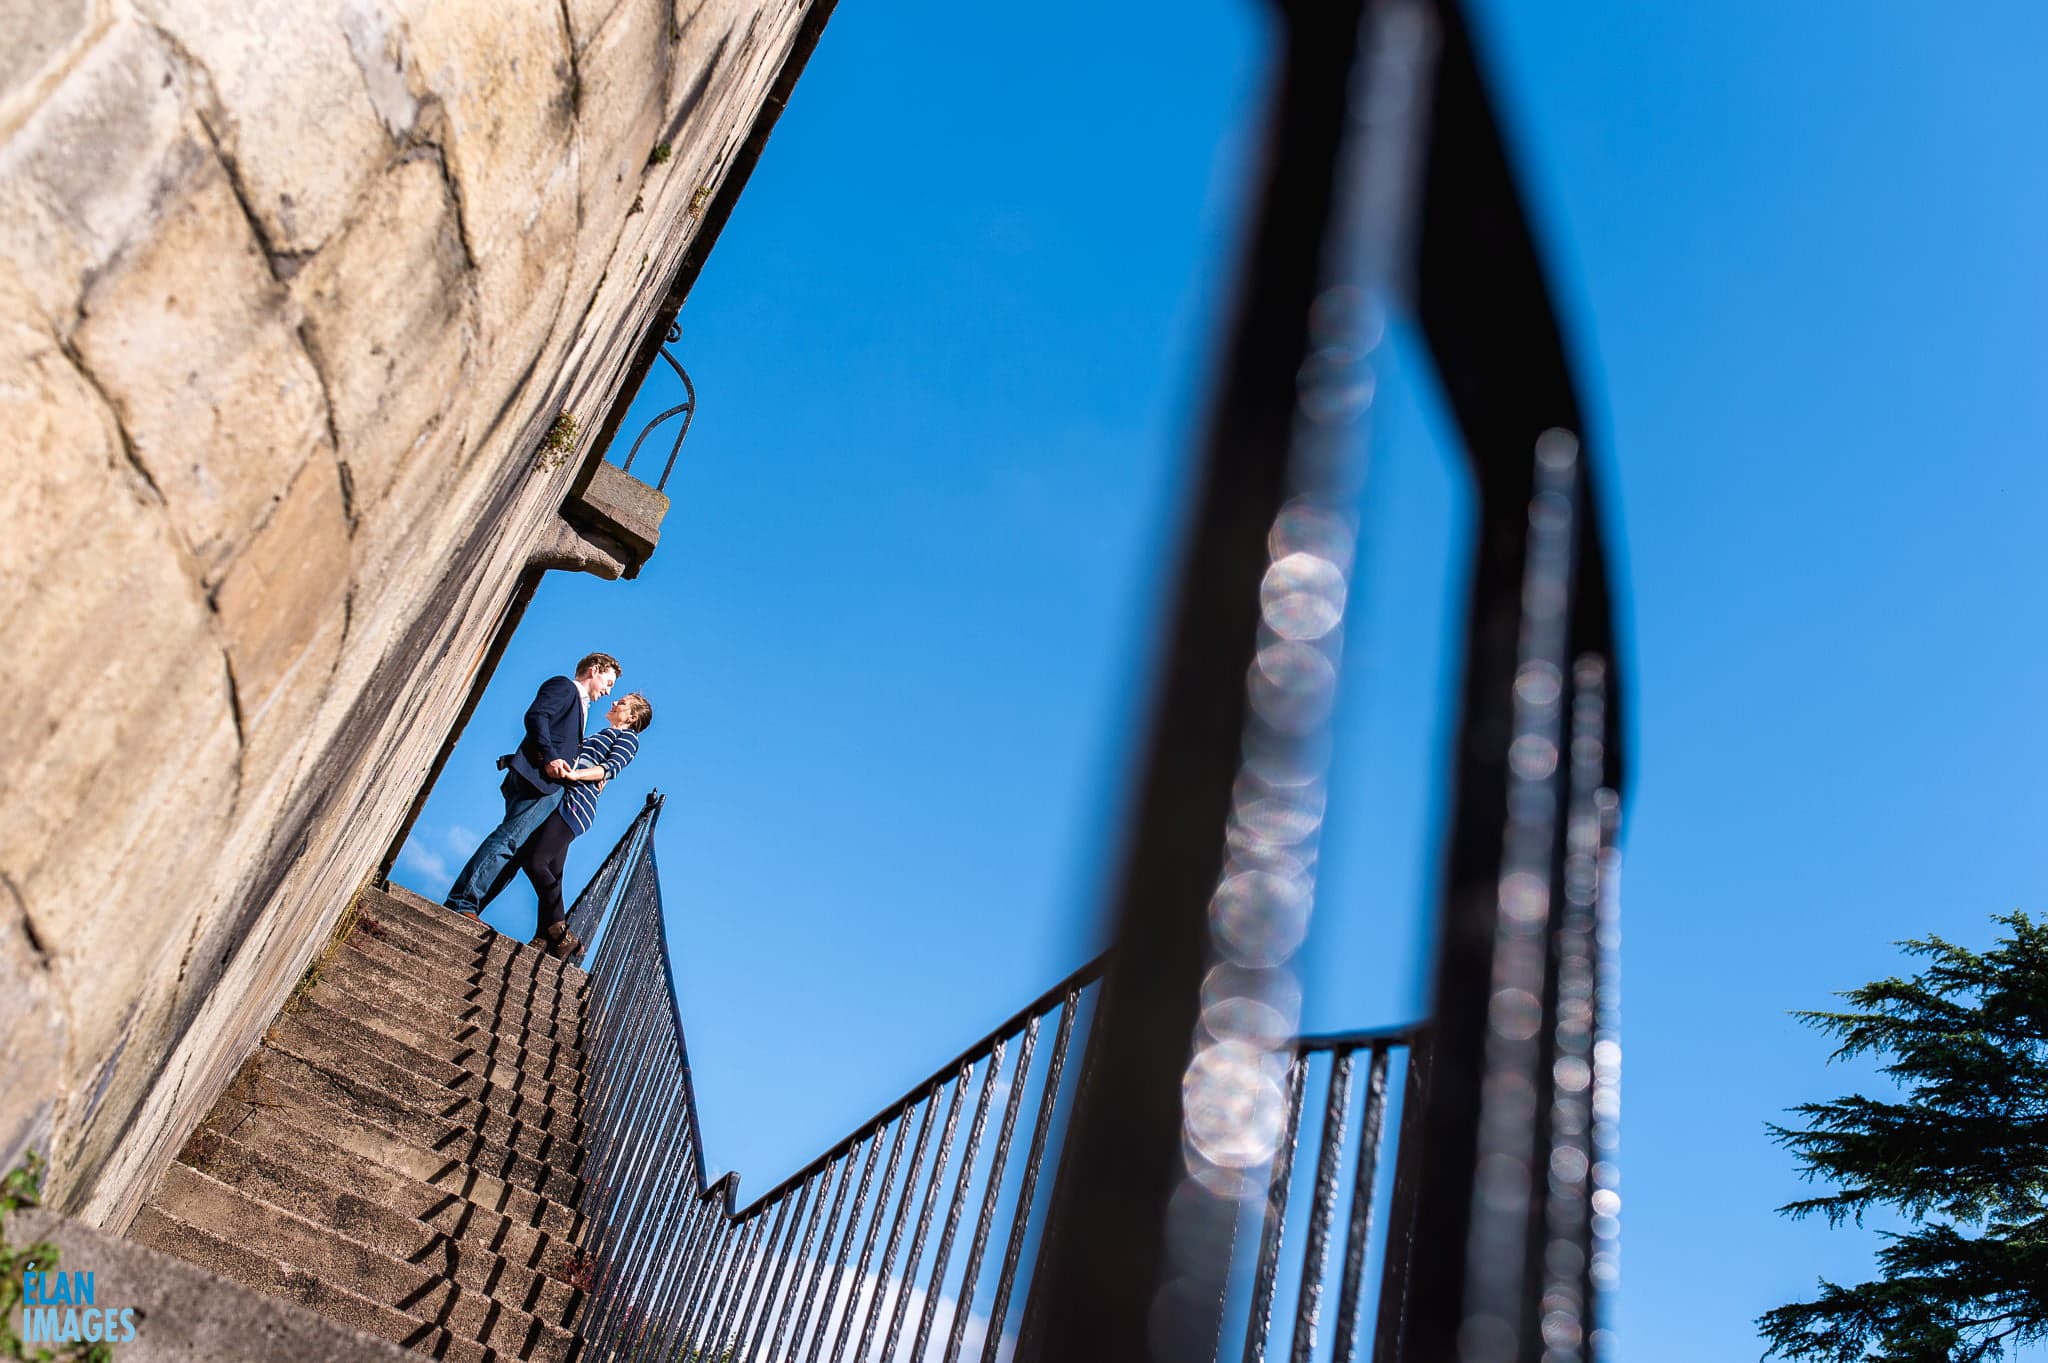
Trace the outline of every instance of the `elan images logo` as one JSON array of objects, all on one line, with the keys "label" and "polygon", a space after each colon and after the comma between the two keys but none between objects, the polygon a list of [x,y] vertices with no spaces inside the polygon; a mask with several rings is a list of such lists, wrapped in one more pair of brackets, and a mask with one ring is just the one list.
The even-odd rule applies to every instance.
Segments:
[{"label": "elan images logo", "polygon": [[131,1307],[102,1306],[96,1299],[95,1274],[91,1271],[38,1271],[32,1263],[23,1271],[21,1339],[24,1344],[121,1343],[135,1339],[135,1310]]}]

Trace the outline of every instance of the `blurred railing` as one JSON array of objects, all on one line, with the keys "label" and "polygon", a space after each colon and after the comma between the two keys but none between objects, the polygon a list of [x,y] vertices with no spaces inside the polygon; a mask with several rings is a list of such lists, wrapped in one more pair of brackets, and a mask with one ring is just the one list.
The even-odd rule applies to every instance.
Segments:
[{"label": "blurred railing", "polygon": [[682,385],[683,401],[664,410],[644,424],[621,462],[621,470],[629,473],[642,446],[653,432],[672,420],[677,420],[678,424],[663,469],[655,486],[657,490],[664,490],[674,468],[682,445],[693,420],[697,399],[693,381],[668,346],[680,340],[680,324],[671,321],[667,331],[665,343],[658,352],[661,359],[668,365]]},{"label": "blurred railing", "polygon": [[[1376,1357],[1436,1363],[1589,1363],[1613,1352],[1600,1303],[1615,1281],[1615,1141],[1620,1051],[1614,988],[1616,845],[1625,779],[1617,612],[1597,490],[1601,470],[1570,353],[1470,27],[1460,0],[1331,0],[1275,5],[1277,46],[1262,167],[1229,329],[1193,469],[1187,524],[1115,897],[1113,948],[1023,1331],[1019,1363],[1193,1363],[1213,1357],[1240,1289],[1239,1220],[1281,1155],[1289,1091],[1274,1077],[1287,1042],[1244,1018],[1299,991],[1291,960],[1311,927],[1327,756],[1376,378],[1391,317],[1425,345],[1467,459],[1474,499],[1458,725],[1442,785],[1448,803],[1428,1035],[1414,1069],[1428,1079],[1402,1113],[1400,1170],[1394,1272]],[[1295,1344],[1291,1360],[1334,1356]]]}]

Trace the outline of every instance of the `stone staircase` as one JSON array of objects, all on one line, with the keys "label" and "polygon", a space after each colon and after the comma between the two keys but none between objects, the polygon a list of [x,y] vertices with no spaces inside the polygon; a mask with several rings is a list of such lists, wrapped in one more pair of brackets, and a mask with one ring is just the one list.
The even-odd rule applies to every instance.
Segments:
[{"label": "stone staircase", "polygon": [[129,1233],[138,1242],[437,1358],[476,1363],[515,1359],[565,1363],[575,1355],[574,1327],[586,1284],[579,1283],[583,973],[403,890],[363,893],[352,925],[315,968],[164,1177]]}]

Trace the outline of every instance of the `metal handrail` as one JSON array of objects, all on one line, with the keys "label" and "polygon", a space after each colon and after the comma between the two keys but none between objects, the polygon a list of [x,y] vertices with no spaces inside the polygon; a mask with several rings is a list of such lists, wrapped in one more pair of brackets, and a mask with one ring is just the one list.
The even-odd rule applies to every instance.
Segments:
[{"label": "metal handrail", "polygon": [[1059,1009],[1070,994],[1077,995],[1100,981],[1105,957],[1098,955],[1067,976],[909,1089],[906,1093],[854,1128],[839,1143],[734,1214],[743,1217],[753,1215],[838,1155],[903,1116],[923,1096],[943,1086],[953,1075],[987,1060],[1004,1041],[1015,1038],[1034,1020],[1041,1020]]},{"label": "metal handrail", "polygon": [[[1007,1159],[1042,1020],[1058,1012],[1057,1035],[1039,1077],[1041,1104],[995,1294],[1007,1306],[1015,1273],[1083,996],[1101,975],[1099,960],[1081,967],[744,1209],[736,1209],[739,1176],[709,1177],[667,949],[651,836],[662,802],[654,795],[579,899],[572,922],[608,911],[586,1005],[591,1052],[585,1069],[591,1143],[586,1165],[591,1291],[578,1326],[587,1358],[610,1358],[645,1345],[661,1358],[779,1350],[794,1308],[797,1339],[810,1330],[813,1356],[836,1319],[835,1359],[846,1349],[858,1302],[843,1289],[856,1230],[864,1226],[854,1292],[867,1277],[888,1203],[899,1194],[880,1273],[895,1287],[885,1358],[901,1334],[952,1153],[965,1094],[983,1066],[973,1129],[961,1154],[916,1330],[919,1351],[930,1337],[1006,1048],[1019,1044],[1000,1136],[992,1150],[966,1272],[977,1272],[987,1248]],[[893,1270],[940,1104],[947,1114],[902,1270]],[[881,1323],[883,1296],[871,1293],[860,1343],[864,1354]],[[884,1133],[894,1133],[890,1159],[880,1190],[869,1200]],[[897,1174],[912,1119],[919,1127],[917,1149],[899,1187]],[[865,1151],[860,1186],[841,1224],[853,1168]],[[965,1329],[968,1314],[956,1308],[950,1327],[956,1337]],[[829,1275],[822,1268],[836,1238],[839,1250]]]},{"label": "metal handrail", "polygon": [[[1099,959],[1083,965],[745,1207],[738,1207],[739,1176],[709,1176],[667,948],[651,835],[662,804],[657,794],[617,844],[572,911],[571,924],[603,922],[587,1000],[586,1104],[591,1138],[584,1171],[591,1291],[578,1323],[586,1360],[630,1356],[644,1347],[653,1358],[778,1356],[791,1330],[816,1359],[828,1332],[837,1332],[831,1358],[843,1357],[857,1315],[864,1316],[856,1357],[864,1357],[887,1321],[882,1357],[890,1357],[908,1325],[920,1354],[936,1327],[964,1207],[978,1189],[981,1204],[962,1272],[978,1280],[1005,1192],[1004,1176],[1026,1087],[1036,1083],[1041,1094],[1020,1187],[1008,1200],[1010,1229],[992,1291],[998,1304],[983,1356],[990,1358],[1010,1302],[1057,1108],[1072,1087],[1061,1078],[1091,991],[1103,970]],[[987,1165],[980,1162],[991,1106],[1008,1055],[1009,1095]],[[948,1323],[950,1356],[959,1352],[970,1312],[958,1305]],[[1033,1065],[1042,1025],[1058,1014],[1045,1065]],[[968,1089],[977,1088],[972,1129],[955,1155]],[[893,1294],[871,1291],[863,1314],[858,1297],[872,1270]],[[923,1302],[914,1325],[907,1319],[923,1266]],[[885,1140],[891,1153],[878,1190],[873,1181]],[[918,1138],[907,1169],[901,1163],[913,1124]],[[910,1215],[919,1184],[924,1192],[911,1230]]]},{"label": "metal handrail", "polygon": [[665,410],[644,424],[620,466],[623,472],[630,472],[641,446],[655,429],[679,414],[682,418],[656,489],[664,490],[673,470],[683,442],[687,435],[696,410],[697,396],[693,381],[667,345],[680,341],[680,324],[672,322],[667,330],[666,341],[658,354],[671,368],[684,387],[685,401]]}]

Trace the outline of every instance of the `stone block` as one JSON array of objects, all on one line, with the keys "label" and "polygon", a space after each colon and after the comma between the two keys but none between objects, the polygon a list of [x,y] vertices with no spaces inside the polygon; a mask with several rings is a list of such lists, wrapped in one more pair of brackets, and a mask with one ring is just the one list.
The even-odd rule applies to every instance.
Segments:
[{"label": "stone block", "polygon": [[10,1006],[0,1010],[0,1168],[13,1169],[27,1147],[47,1148],[56,1099],[48,1090],[54,1058],[62,1055],[68,1036],[65,1010],[61,1007],[47,954],[41,947],[25,903],[11,885],[0,881],[0,995]]},{"label": "stone block", "polygon": [[[347,12],[372,8],[368,0],[250,0],[227,7],[212,0],[142,0],[141,10],[175,41],[181,54],[199,68],[209,100],[201,107],[273,251],[302,254],[316,250],[351,218],[353,202],[388,162],[396,146],[370,101],[361,64],[382,59],[374,46],[356,53]],[[359,22],[355,31],[375,32]]]},{"label": "stone block", "polygon": [[349,573],[349,540],[337,468],[324,457],[308,460],[264,527],[230,565],[214,597],[236,686],[244,732],[252,740],[273,724],[269,711],[288,689],[317,692],[338,646]]},{"label": "stone block", "polygon": [[[10,260],[33,295],[42,316],[68,329],[86,282],[132,243],[145,239],[182,193],[183,183],[213,157],[203,129],[191,111],[188,75],[146,27],[131,20],[117,23],[88,47],[58,85],[0,140],[0,259]],[[10,5],[10,12],[35,13],[40,5]]]},{"label": "stone block", "polygon": [[645,562],[658,543],[661,523],[670,504],[666,495],[607,461],[593,463],[587,480],[572,496],[563,513],[572,521],[617,541],[628,550],[627,560],[632,571]]},{"label": "stone block", "polygon": [[472,259],[476,260],[480,335],[487,339],[480,377],[484,402],[492,407],[527,381],[532,364],[547,345],[562,301],[567,276],[560,263],[574,244],[578,223],[574,72],[566,23],[557,5],[505,5],[496,0],[392,0],[406,25],[408,65],[423,103],[439,107],[439,138],[459,191]]},{"label": "stone block", "polygon": [[195,172],[184,196],[149,237],[97,278],[84,299],[83,319],[74,337],[76,350],[116,409],[137,460],[158,488],[211,585],[263,521],[314,450],[325,444],[326,412],[320,382],[299,340],[297,307],[273,278],[220,164],[210,160]]},{"label": "stone block", "polygon": [[291,283],[306,318],[307,340],[326,380],[340,457],[349,470],[355,516],[373,516],[407,459],[426,456],[448,458],[447,443],[438,439],[455,394],[467,385],[470,296],[459,224],[438,164],[429,153],[417,153],[382,176],[358,204],[354,220]]},{"label": "stone block", "polygon": [[[570,28],[573,46],[580,63],[586,50],[614,13],[627,3],[647,3],[647,0],[564,0],[564,9]],[[667,12],[667,0],[655,0],[654,8],[662,10],[666,28]]]},{"label": "stone block", "polygon": [[106,24],[105,0],[44,0],[40,3],[11,5],[0,9],[0,129],[13,124],[9,111],[28,103]]},{"label": "stone block", "polygon": [[[352,631],[382,638],[399,628],[406,612],[418,608],[423,584],[408,571],[411,563],[448,561],[460,540],[476,531],[478,487],[474,464],[478,452],[469,438],[471,404],[463,390],[436,390],[434,395],[446,403],[438,424],[388,466],[389,477],[382,491],[369,500],[375,488],[356,488],[358,516],[353,532]],[[344,685],[360,687],[376,658],[371,654],[343,664]],[[474,347],[458,380],[474,392]],[[412,398],[409,381],[404,400]]]},{"label": "stone block", "polygon": [[583,96],[578,124],[581,218],[568,294],[571,308],[583,306],[610,265],[649,171],[649,156],[660,137],[667,82],[670,16],[666,5],[655,0],[625,0],[615,6],[578,54]]}]

